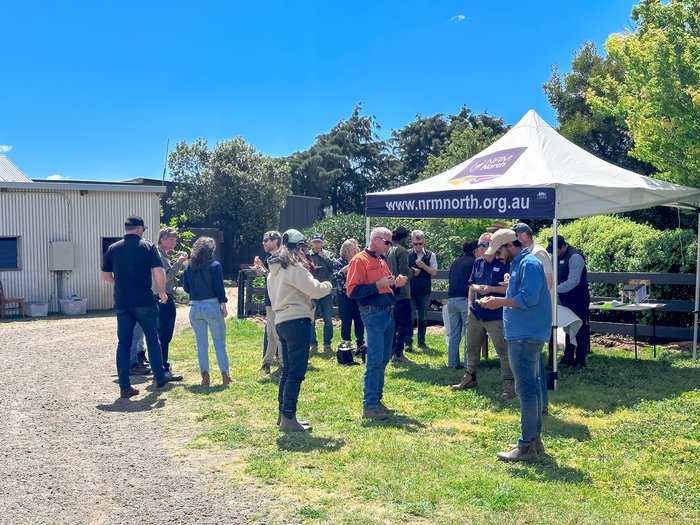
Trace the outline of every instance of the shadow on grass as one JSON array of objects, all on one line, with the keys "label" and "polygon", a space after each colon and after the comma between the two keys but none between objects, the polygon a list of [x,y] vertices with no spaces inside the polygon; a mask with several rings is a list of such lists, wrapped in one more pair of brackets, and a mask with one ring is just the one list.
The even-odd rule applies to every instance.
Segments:
[{"label": "shadow on grass", "polygon": [[540,463],[527,464],[527,468],[522,468],[526,464],[518,464],[522,467],[515,467],[516,464],[511,464],[513,467],[510,472],[512,476],[532,481],[540,482],[545,481],[554,481],[573,484],[590,484],[592,481],[590,476],[578,469],[570,467],[558,465],[554,459],[546,455],[540,456]]},{"label": "shadow on grass", "polygon": [[293,452],[310,452],[314,451],[331,452],[337,451],[346,444],[345,440],[339,439],[316,436],[311,433],[301,432],[295,433],[283,434],[276,439],[278,449]]},{"label": "shadow on grass", "polygon": [[232,386],[230,385],[217,384],[208,386],[204,386],[197,384],[193,385],[188,385],[184,387],[188,392],[195,394],[209,394],[221,392],[229,389]]},{"label": "shadow on grass", "polygon": [[379,421],[363,418],[361,425],[364,427],[389,427],[400,428],[408,432],[416,432],[426,427],[427,426],[418,420],[399,413],[392,414],[388,419]]},{"label": "shadow on grass", "polygon": [[550,392],[550,401],[558,405],[565,404],[591,411],[613,412],[620,408],[634,407],[644,400],[657,401],[676,397],[683,393],[700,387],[697,367],[679,367],[673,365],[688,358],[683,356],[667,355],[656,359],[634,360],[630,358],[595,352],[587,359],[587,367],[583,369],[563,369],[559,371],[559,389],[555,392]]},{"label": "shadow on grass", "polygon": [[557,436],[562,438],[573,439],[580,442],[591,440],[591,435],[589,427],[583,424],[573,422],[552,416],[545,416],[543,420],[543,434],[547,436]]}]

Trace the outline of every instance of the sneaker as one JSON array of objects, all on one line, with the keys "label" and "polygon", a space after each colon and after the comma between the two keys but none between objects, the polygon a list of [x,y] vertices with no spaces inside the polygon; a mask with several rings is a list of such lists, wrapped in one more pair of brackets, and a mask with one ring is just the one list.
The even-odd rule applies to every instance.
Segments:
[{"label": "sneaker", "polygon": [[514,397],[515,393],[514,380],[512,379],[504,379],[502,385],[502,397],[505,399],[510,399]]},{"label": "sneaker", "polygon": [[534,441],[526,445],[517,445],[509,450],[504,452],[500,452],[496,455],[498,460],[506,462],[529,462],[531,463],[540,461],[536,448],[535,442]]},{"label": "sneaker", "polygon": [[381,409],[382,408],[376,407],[378,408],[368,408],[370,409],[365,408],[362,413],[362,417],[366,419],[370,419],[379,421],[380,420],[384,420],[388,418],[389,414]]},{"label": "sneaker", "polygon": [[151,369],[146,366],[142,365],[138,363],[134,363],[130,368],[130,375],[146,375],[151,374]]},{"label": "sneaker", "polygon": [[126,399],[130,398],[139,394],[139,390],[136,389],[132,387],[128,387],[130,388],[122,389],[120,391],[120,398],[126,398]]},{"label": "sneaker", "polygon": [[476,389],[478,386],[476,376],[468,372],[466,372],[463,377],[460,383],[451,386],[451,391],[459,391],[469,389]]},{"label": "sneaker", "polygon": [[260,370],[266,374],[270,374],[271,367],[269,363],[263,363],[260,369]]}]

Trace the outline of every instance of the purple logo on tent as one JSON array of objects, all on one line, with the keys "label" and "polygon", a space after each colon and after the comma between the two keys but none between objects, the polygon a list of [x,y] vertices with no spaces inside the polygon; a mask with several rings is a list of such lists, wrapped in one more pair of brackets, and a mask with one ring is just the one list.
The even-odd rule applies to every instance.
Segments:
[{"label": "purple logo on tent", "polygon": [[452,184],[460,184],[466,182],[473,184],[494,178],[505,173],[525,151],[527,147],[519,147],[499,151],[474,159],[461,171],[448,181]]}]

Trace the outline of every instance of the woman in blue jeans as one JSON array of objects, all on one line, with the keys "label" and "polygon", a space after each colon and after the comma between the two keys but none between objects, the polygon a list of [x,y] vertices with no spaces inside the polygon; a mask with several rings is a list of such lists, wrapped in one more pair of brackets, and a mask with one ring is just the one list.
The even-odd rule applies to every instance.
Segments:
[{"label": "woman in blue jeans", "polygon": [[330,281],[318,282],[309,271],[309,260],[305,237],[299,231],[291,229],[285,232],[282,239],[283,245],[276,255],[268,259],[269,271],[267,282],[267,289],[275,315],[275,325],[279,338],[283,361],[278,392],[279,413],[278,418],[279,429],[284,432],[302,432],[311,430],[311,426],[305,422],[299,422],[296,417],[298,397],[301,384],[305,377],[309,357],[311,325],[313,314],[312,299],[319,299],[329,295],[333,287]]},{"label": "woman in blue jeans", "polygon": [[226,336],[225,319],[227,315],[226,298],[223,281],[223,274],[221,264],[213,258],[216,245],[214,240],[209,237],[201,237],[195,243],[192,250],[189,266],[185,270],[183,276],[184,289],[190,296],[191,307],[189,317],[195,336],[199,363],[203,386],[208,386],[210,382],[208,347],[208,329],[211,334],[222,379],[223,385],[228,385],[231,381],[229,369],[229,362],[226,349]]}]

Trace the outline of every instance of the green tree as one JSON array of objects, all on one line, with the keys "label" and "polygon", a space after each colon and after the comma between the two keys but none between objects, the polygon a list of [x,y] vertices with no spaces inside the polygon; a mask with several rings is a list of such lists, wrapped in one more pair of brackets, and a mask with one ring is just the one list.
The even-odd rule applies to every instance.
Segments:
[{"label": "green tree", "polygon": [[590,80],[592,87],[586,91],[586,98],[593,108],[626,124],[635,143],[630,155],[659,168],[663,177],[674,182],[696,186],[700,185],[700,4],[695,0],[673,0],[663,3],[659,0],[642,0],[633,9],[631,17],[636,24],[635,31],[610,35],[605,45],[609,60],[620,74],[602,74]]},{"label": "green tree", "polygon": [[184,214],[188,227],[214,227],[223,231],[227,248],[226,257],[238,252],[241,246],[255,244],[266,230],[279,225],[279,215],[289,191],[289,167],[278,159],[273,159],[258,153],[252,145],[246,144],[242,136],[217,144],[213,150],[209,150],[206,140],[199,138],[191,146],[182,141],[169,156],[169,165],[175,186],[172,202],[175,213]]},{"label": "green tree", "polygon": [[380,139],[377,132],[380,128],[374,117],[360,115],[362,107],[359,103],[348,120],[339,122],[326,134],[320,135],[314,145],[307,151],[296,153],[287,159],[291,172],[293,194],[321,197],[322,207],[331,205],[335,213],[363,212],[366,193],[386,189],[390,184],[396,171],[396,161],[390,153],[388,144]]}]

